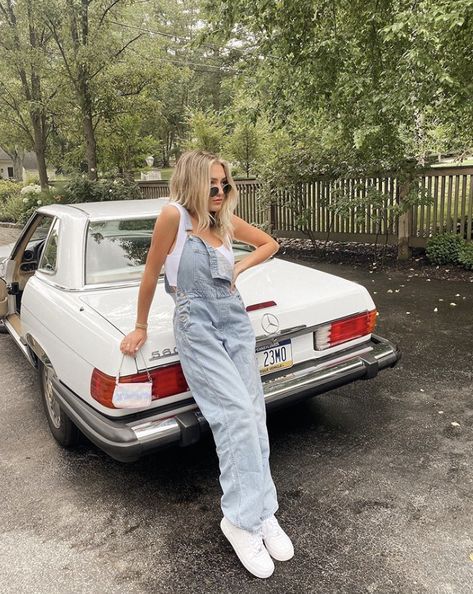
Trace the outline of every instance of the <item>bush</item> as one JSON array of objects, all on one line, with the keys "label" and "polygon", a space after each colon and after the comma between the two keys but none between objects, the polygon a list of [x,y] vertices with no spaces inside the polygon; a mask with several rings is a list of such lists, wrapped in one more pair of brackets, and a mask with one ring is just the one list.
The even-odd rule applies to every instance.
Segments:
[{"label": "bush", "polygon": [[94,182],[83,177],[76,177],[66,183],[62,189],[65,203],[76,203],[115,200],[122,200],[139,199],[143,197],[138,185],[135,182],[123,179],[102,179]]},{"label": "bush", "polygon": [[8,198],[14,195],[18,195],[21,190],[22,185],[18,183],[9,180],[1,179],[0,177],[0,205],[4,203]]},{"label": "bush", "polygon": [[458,262],[463,265],[464,268],[468,270],[473,270],[473,242],[465,242],[461,247],[459,251],[458,258]]},{"label": "bush", "polygon": [[138,185],[134,182],[122,179],[104,179],[97,181],[91,181],[82,177],[77,177],[65,183],[59,184],[46,190],[41,190],[40,186],[34,183],[24,186],[6,180],[4,184],[0,179],[0,220],[5,221],[25,224],[38,207],[53,203],[75,203],[95,201],[139,199],[143,197]]},{"label": "bush", "polygon": [[17,223],[20,217],[23,210],[23,205],[22,198],[19,193],[8,197],[5,202],[0,205],[0,221],[4,222],[8,222]]},{"label": "bush", "polygon": [[428,240],[426,248],[426,254],[429,260],[434,264],[442,265],[452,263],[458,263],[459,252],[465,241],[461,236],[454,233],[446,233],[433,236],[433,237]]},{"label": "bush", "polygon": [[22,210],[20,192],[23,185],[7,180],[0,179],[0,220],[8,222],[16,222]]},{"label": "bush", "polygon": [[20,199],[21,211],[17,219],[17,223],[25,224],[36,209],[43,205],[60,202],[62,198],[54,187],[47,190],[41,190],[41,186],[34,184],[23,187],[20,193]]}]

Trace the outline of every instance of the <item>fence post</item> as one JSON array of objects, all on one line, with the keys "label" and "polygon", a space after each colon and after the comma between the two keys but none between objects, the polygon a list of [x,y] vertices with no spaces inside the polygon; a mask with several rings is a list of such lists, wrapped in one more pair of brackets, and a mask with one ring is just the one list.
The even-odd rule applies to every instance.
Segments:
[{"label": "fence post", "polygon": [[272,202],[271,202],[269,210],[269,224],[270,234],[273,234],[274,232],[277,228],[277,205]]},{"label": "fence post", "polygon": [[[409,245],[409,239],[411,234],[412,224],[412,209],[411,207],[400,215],[398,221],[398,247],[397,260],[408,260],[412,255],[412,249]],[[399,193],[399,203],[401,206],[405,198],[408,193],[410,186],[412,180],[408,179],[400,184]]]}]

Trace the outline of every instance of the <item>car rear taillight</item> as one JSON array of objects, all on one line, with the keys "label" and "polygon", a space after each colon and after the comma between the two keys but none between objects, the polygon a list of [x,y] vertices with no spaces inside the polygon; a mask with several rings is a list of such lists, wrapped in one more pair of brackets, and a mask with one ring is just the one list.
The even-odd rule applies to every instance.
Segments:
[{"label": "car rear taillight", "polygon": [[250,305],[246,307],[247,312],[275,306],[276,306],[276,302],[274,301],[265,301],[267,302],[262,302],[255,304]]},{"label": "car rear taillight", "polygon": [[371,311],[356,315],[329,323],[318,328],[314,333],[314,346],[315,350],[323,350],[353,339],[369,334],[375,329],[377,312],[376,309]]},{"label": "car rear taillight", "polygon": [[[153,383],[152,392],[152,400],[156,400],[187,391],[188,387],[180,364],[176,363],[168,366],[158,368],[150,371],[150,375]],[[92,374],[90,390],[92,397],[104,406],[111,408],[115,408],[112,403],[112,399],[115,386],[115,377],[104,373],[98,369],[94,369]],[[149,381],[146,372],[124,376],[120,376],[119,383],[144,382]]]}]

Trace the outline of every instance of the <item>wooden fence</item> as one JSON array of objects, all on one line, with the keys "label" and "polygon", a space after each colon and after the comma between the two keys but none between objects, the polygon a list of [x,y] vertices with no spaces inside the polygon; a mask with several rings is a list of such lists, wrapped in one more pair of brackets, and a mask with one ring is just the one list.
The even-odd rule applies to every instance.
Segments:
[{"label": "wooden fence", "polygon": [[[431,202],[410,208],[404,216],[395,216],[390,208],[400,202],[401,185],[395,177],[387,175],[368,178],[350,178],[337,180],[323,179],[308,183],[301,182],[292,192],[277,193],[271,206],[262,205],[259,198],[261,186],[256,180],[236,181],[240,196],[237,212],[244,219],[259,225],[267,225],[275,235],[282,237],[308,237],[308,230],[315,239],[329,238],[335,241],[374,242],[399,245],[403,239],[408,247],[425,247],[429,237],[438,233],[457,232],[467,239],[472,241],[473,193],[473,167],[459,166],[426,169],[418,178],[418,186],[424,195],[431,198]],[[168,183],[164,181],[138,182],[145,198],[164,197],[168,195]],[[341,196],[350,200],[359,200],[357,204],[343,214],[333,209],[336,201]],[[383,199],[378,207],[371,205],[359,206],[368,193],[375,191]],[[303,224],[298,216],[302,209],[308,217]]]}]

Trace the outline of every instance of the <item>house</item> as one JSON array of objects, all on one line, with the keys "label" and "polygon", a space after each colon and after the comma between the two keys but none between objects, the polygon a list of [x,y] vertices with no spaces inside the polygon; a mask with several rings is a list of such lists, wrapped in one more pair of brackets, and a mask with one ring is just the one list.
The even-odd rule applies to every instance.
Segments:
[{"label": "house", "polygon": [[9,155],[0,147],[0,178],[7,179],[13,179],[14,174],[13,171],[13,162]]},{"label": "house", "polygon": [[[38,169],[36,156],[34,152],[25,152],[23,160],[23,166],[22,179],[16,181],[25,181],[30,178],[38,177]],[[9,155],[0,146],[0,179],[14,179],[14,172],[13,161]],[[48,168],[48,179],[55,179],[55,174],[54,170]]]}]

